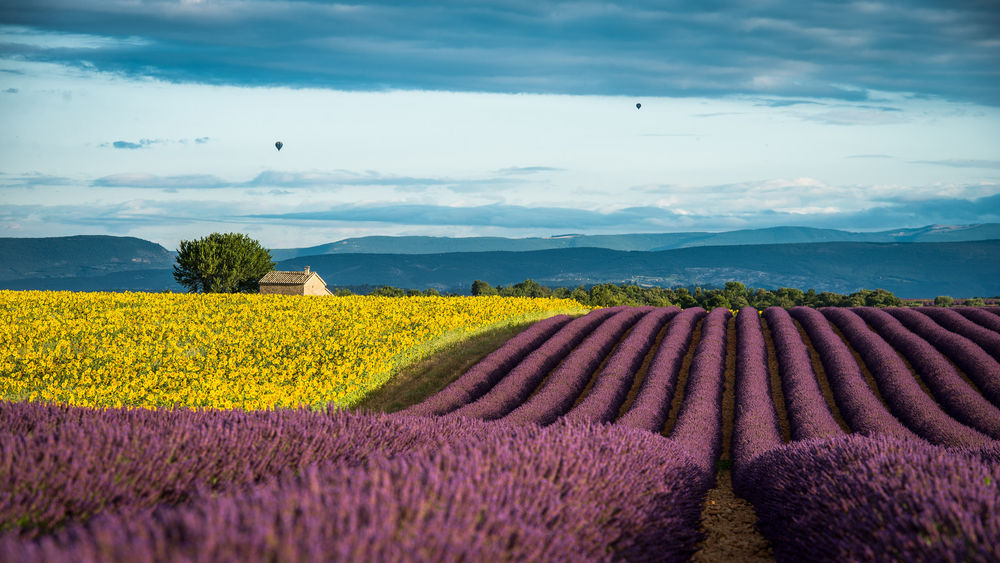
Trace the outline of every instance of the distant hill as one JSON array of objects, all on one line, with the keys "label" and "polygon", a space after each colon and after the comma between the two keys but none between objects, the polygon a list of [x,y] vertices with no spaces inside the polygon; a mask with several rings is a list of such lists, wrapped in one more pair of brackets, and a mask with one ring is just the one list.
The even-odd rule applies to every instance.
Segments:
[{"label": "distant hill", "polygon": [[[848,293],[863,289],[883,288],[903,298],[1000,296],[1000,240],[964,242],[819,242],[776,244],[703,245],[655,251],[618,250],[588,247],[559,248],[546,250],[392,254],[337,253],[295,257],[278,262],[277,269],[298,270],[308,264],[332,286],[351,287],[390,285],[407,288],[467,292],[474,280],[481,279],[493,285],[507,285],[531,278],[548,286],[572,286],[611,282],[671,287],[699,285],[705,287],[720,286],[730,279],[761,288],[791,287]],[[84,236],[36,239],[0,238],[0,288],[13,289],[173,291],[183,290],[172,280],[173,253],[156,244],[136,238]],[[900,240],[961,236],[984,229],[931,227],[891,233]],[[802,236],[825,236],[823,230],[792,228]],[[780,230],[767,229],[741,232],[768,238]],[[669,235],[619,235],[636,243],[646,237],[665,237]],[[734,235],[720,232],[715,241]],[[550,239],[496,239],[483,240],[546,240]],[[688,244],[677,239],[672,244]]]},{"label": "distant hill", "polygon": [[0,281],[24,279],[71,278],[99,277],[121,272],[167,268],[171,268],[175,260],[174,254],[158,244],[134,237],[95,236],[78,236],[43,238],[0,238]]},{"label": "distant hill", "polygon": [[23,290],[78,291],[135,291],[158,292],[168,291],[181,292],[186,290],[173,280],[172,269],[133,270],[116,272],[96,276],[29,278],[10,280],[0,280],[0,289]]},{"label": "distant hill", "polygon": [[596,235],[569,234],[543,238],[384,236],[352,238],[312,247],[270,250],[277,261],[311,255],[357,253],[384,254],[430,254],[456,252],[534,251],[539,250],[588,247],[630,251],[652,251],[703,246],[829,242],[950,242],[1000,239],[1000,224],[951,226],[935,225],[916,228],[862,233],[839,230],[804,227],[782,227],[722,232],[693,232],[646,234]]},{"label": "distant hill", "polygon": [[611,282],[671,287],[697,285],[718,287],[731,280],[762,288],[790,287],[847,293],[863,289],[885,288],[900,297],[967,296],[1000,296],[1000,240],[985,241],[942,243],[863,243],[849,242],[695,247],[652,252],[623,251],[595,248],[580,248],[519,252],[492,252],[425,254],[331,254],[296,258],[279,262],[277,269],[297,270],[307,265],[321,274],[330,286],[383,285],[411,288],[467,291],[474,280],[480,279],[494,285],[508,285],[529,278],[548,286],[572,286]]}]

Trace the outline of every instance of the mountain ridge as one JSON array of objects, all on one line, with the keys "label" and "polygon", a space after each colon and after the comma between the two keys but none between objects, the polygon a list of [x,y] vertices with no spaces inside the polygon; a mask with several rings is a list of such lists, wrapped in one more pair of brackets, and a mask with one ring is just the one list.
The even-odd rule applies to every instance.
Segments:
[{"label": "mountain ridge", "polygon": [[507,238],[501,237],[372,236],[351,238],[309,247],[271,250],[273,257],[278,261],[310,255],[358,253],[373,254],[434,254],[452,252],[523,251],[563,248],[593,247],[620,250],[656,251],[701,246],[719,246],[755,244],[782,244],[812,242],[949,242],[1000,239],[1000,224],[986,223],[969,225],[936,225],[871,232],[859,232],[809,227],[787,226],[717,232],[637,233],[606,235],[563,234],[546,237]]}]

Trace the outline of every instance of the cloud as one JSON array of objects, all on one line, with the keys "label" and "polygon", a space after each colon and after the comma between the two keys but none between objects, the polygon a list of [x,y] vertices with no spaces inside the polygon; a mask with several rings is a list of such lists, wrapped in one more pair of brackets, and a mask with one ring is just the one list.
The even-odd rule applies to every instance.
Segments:
[{"label": "cloud", "polygon": [[321,221],[390,223],[410,225],[453,225],[491,227],[502,227],[514,229],[530,228],[575,229],[585,228],[634,227],[639,223],[665,221],[675,216],[675,212],[655,207],[636,207],[605,213],[581,209],[546,207],[530,207],[498,204],[468,207],[410,204],[384,205],[348,205],[335,207],[324,211],[297,212],[278,214],[255,214],[248,217],[289,221]]},{"label": "cloud", "polygon": [[566,170],[562,168],[543,166],[522,166],[518,167],[508,167],[497,170],[496,173],[502,175],[524,175],[548,172],[557,172]]},{"label": "cloud", "polygon": [[67,177],[50,175],[34,172],[34,173],[15,175],[0,173],[0,188],[28,188],[58,186],[70,185],[73,181]]},{"label": "cloud", "polygon": [[[158,144],[169,144],[173,143],[186,144],[190,142],[186,139],[173,140],[163,139],[150,139],[144,138],[137,141],[128,141],[120,140],[109,143],[102,143],[100,147],[111,147],[117,149],[133,150],[146,148]],[[197,144],[203,144],[209,142],[210,137],[198,137],[192,141]]]},{"label": "cloud", "polygon": [[924,160],[910,161],[910,163],[917,164],[922,164],[951,167],[956,168],[972,168],[995,169],[1000,169],[1000,160],[978,159],[944,159],[942,160]]},{"label": "cloud", "polygon": [[823,105],[822,102],[818,102],[813,100],[789,99],[766,99],[760,101],[754,105],[776,108],[807,104],[812,105]]},{"label": "cloud", "polygon": [[860,159],[888,159],[895,158],[891,156],[883,154],[859,154],[855,155],[849,155],[845,158]]},{"label": "cloud", "polygon": [[429,188],[436,187],[459,193],[489,192],[498,187],[516,185],[522,181],[518,177],[561,169],[545,167],[525,167],[521,169],[506,169],[481,178],[420,177],[379,173],[375,171],[357,172],[345,170],[324,171],[320,170],[300,171],[267,170],[259,173],[249,181],[233,181],[206,174],[171,175],[167,176],[145,173],[122,173],[99,177],[91,182],[91,186],[109,188],[142,188],[175,190],[184,189],[229,188],[269,188],[271,193],[293,193],[288,190],[321,188],[333,190],[351,187],[382,187],[405,191],[419,191]]},{"label": "cloud", "polygon": [[838,107],[816,113],[808,112],[797,112],[796,115],[802,119],[830,125],[845,125],[849,126],[862,125],[888,125],[908,122],[910,118],[897,108],[864,105]]},{"label": "cloud", "polygon": [[818,217],[813,225],[840,228],[870,230],[903,227],[914,227],[932,224],[963,224],[1000,223],[1000,193],[972,199],[954,198],[931,198],[915,201],[898,201],[847,214],[834,214],[827,217]]},{"label": "cloud", "polygon": [[18,25],[5,25],[0,30],[0,44],[4,44],[8,48],[26,48],[42,50],[102,50],[125,46],[136,47],[149,44],[145,39],[135,36],[123,37],[103,36],[87,32],[81,33],[70,33],[62,31],[53,31]]},{"label": "cloud", "polygon": [[142,141],[149,141],[147,140],[143,140],[139,142],[117,141],[111,143],[112,147],[118,149],[129,149],[131,150],[144,148],[151,143]]},{"label": "cloud", "polygon": [[349,5],[302,1],[220,0],[209,2],[109,2],[54,0],[7,0],[0,12],[0,21],[17,22],[0,29],[4,57],[50,62],[134,76],[151,76],[174,82],[331,88],[345,90],[405,89],[650,96],[725,96],[743,94],[780,98],[763,102],[778,107],[821,98],[862,101],[873,91],[910,93],[1000,106],[996,30],[1000,28],[1000,13],[991,3],[970,0],[873,4],[862,2],[844,5],[788,0],[761,2],[664,3],[656,0],[630,2],[526,3],[520,0],[488,2],[393,2],[370,0]]},{"label": "cloud", "polygon": [[16,88],[8,88],[2,91],[5,93],[10,94],[15,94],[19,92],[20,91]]},{"label": "cloud", "polygon": [[256,177],[245,184],[249,187],[273,186],[286,187],[306,187],[323,186],[327,187],[350,186],[427,186],[448,184],[449,180],[438,178],[428,178],[388,175],[370,171],[365,173],[358,173],[344,170],[330,171],[283,171],[270,170],[259,173]]},{"label": "cloud", "polygon": [[[714,230],[734,228],[756,228],[795,225],[829,228],[866,230],[924,226],[930,224],[962,224],[1000,222],[1000,193],[973,198],[943,197],[912,199],[884,197],[879,204],[856,210],[843,210],[834,205],[820,203],[779,207],[688,207],[681,205],[653,205],[628,207],[611,211],[601,211],[563,207],[531,207],[502,204],[471,206],[451,206],[427,204],[351,204],[334,206],[324,210],[250,214],[247,218],[290,224],[319,223],[373,223],[381,225],[442,226],[513,229],[568,230],[575,232],[669,232],[683,230]],[[750,198],[755,199],[768,198],[767,191],[778,191],[778,183],[771,186],[757,186]],[[799,191],[823,191],[826,187],[804,179],[798,179]],[[986,186],[986,190],[997,190],[998,186]],[[702,191],[713,191],[710,186]]]},{"label": "cloud", "polygon": [[199,189],[232,187],[233,185],[213,175],[201,174],[166,176],[161,176],[143,173],[122,173],[105,176],[96,179],[90,184],[95,187],[112,188],[146,188],[169,189]]},{"label": "cloud", "polygon": [[311,187],[339,188],[352,186],[389,187],[408,189],[416,189],[430,187],[442,187],[455,191],[473,191],[500,185],[509,184],[517,180],[505,177],[466,178],[428,177],[419,177],[384,174],[373,171],[361,173],[344,170],[328,171],[283,171],[270,170],[259,173],[256,177],[241,185],[248,187],[306,188]]}]

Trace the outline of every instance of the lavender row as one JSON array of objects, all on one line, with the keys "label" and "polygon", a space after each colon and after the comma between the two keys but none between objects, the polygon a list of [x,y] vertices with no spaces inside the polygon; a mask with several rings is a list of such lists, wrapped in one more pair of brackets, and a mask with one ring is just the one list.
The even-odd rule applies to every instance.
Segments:
[{"label": "lavender row", "polygon": [[726,308],[715,308],[706,316],[699,341],[691,365],[684,396],[676,423],[669,438],[689,451],[710,482],[714,483],[715,467],[722,449],[722,401],[727,349],[727,326],[731,313]]},{"label": "lavender row", "polygon": [[816,309],[805,307],[794,307],[788,312],[803,326],[822,362],[841,415],[854,432],[866,435],[883,434],[906,439],[921,440],[918,436],[907,428],[889,412],[866,382],[858,364],[848,347],[832,328],[826,318]]},{"label": "lavender row", "polygon": [[541,345],[572,319],[566,315],[557,315],[538,322],[507,341],[500,348],[486,356],[459,378],[421,403],[412,406],[401,412],[414,415],[438,415],[447,413],[465,404],[473,402],[487,392],[507,373],[511,370],[526,356]]},{"label": "lavender row", "polygon": [[784,396],[793,440],[833,437],[844,433],[836,421],[820,390],[816,373],[814,372],[808,350],[799,333],[792,318],[783,307],[770,307],[764,311],[764,316],[769,326],[776,351]]},{"label": "lavender row", "polygon": [[681,311],[675,307],[657,308],[644,316],[633,328],[627,337],[623,340],[597,376],[589,393],[564,416],[567,421],[576,422],[583,421],[610,422],[614,420],[625,401],[645,358],[654,345],[658,335],[666,323]]},{"label": "lavender row", "polygon": [[502,417],[521,404],[550,372],[585,338],[600,324],[625,308],[610,308],[596,310],[568,323],[538,348],[527,356],[508,373],[488,392],[475,401],[464,405],[451,412],[450,415],[486,419],[496,419]]},{"label": "lavender row", "polygon": [[[969,379],[977,386],[982,395],[995,406],[1000,406],[1000,364],[974,341],[943,326],[934,320],[938,318],[947,324],[949,319],[958,323],[948,323],[960,330],[964,326],[978,326],[958,314],[946,309],[940,309],[941,314],[923,309],[919,312],[912,309],[890,308],[885,310],[902,323],[905,327],[929,343],[966,374]],[[980,331],[993,338],[1000,347],[1000,335],[979,327]],[[994,410],[995,419],[1000,420],[1000,410]],[[953,314],[957,319],[947,314]]]},{"label": "lavender row", "polygon": [[989,312],[981,308],[973,307],[957,307],[953,309],[971,320],[982,326],[995,332],[1000,332],[1000,316]]},{"label": "lavender row", "polygon": [[641,316],[652,311],[651,307],[626,309],[612,316],[600,325],[575,349],[566,358],[549,376],[540,389],[505,416],[504,420],[514,423],[522,423],[551,424],[554,420],[568,411],[586,387],[596,371],[622,337],[638,320]]},{"label": "lavender row", "polygon": [[[294,429],[309,443],[341,442],[351,463],[330,456],[291,466],[264,480],[245,474],[224,490],[193,489],[183,503],[111,505],[116,491],[103,488],[133,475],[164,492],[187,487],[173,470],[159,470],[156,465],[210,464],[227,456],[206,451],[208,460],[193,458],[194,451],[177,451],[177,442],[148,439],[156,422],[162,434],[197,440],[191,422],[203,420],[204,413],[132,411],[43,412],[51,407],[4,405],[4,418],[36,429],[30,436],[40,444],[28,457],[45,459],[54,455],[64,458],[63,467],[76,469],[74,487],[107,500],[102,514],[87,521],[75,521],[49,534],[31,538],[15,528],[0,535],[0,561],[267,560],[519,560],[560,561],[658,558],[669,561],[688,560],[699,538],[700,503],[707,490],[690,485],[702,477],[683,449],[662,437],[618,426],[558,423],[547,427],[443,418],[272,411],[248,418],[244,413],[215,413],[213,418],[221,431],[215,447],[252,459],[261,453],[253,447],[281,449],[286,442],[241,434],[250,419],[279,434]],[[45,484],[48,499],[62,490],[59,472],[40,469],[32,474],[6,474],[5,492]],[[123,455],[98,460],[91,448],[75,447],[74,436],[115,435]]]},{"label": "lavender row", "polygon": [[[449,437],[435,429],[382,415],[360,417],[337,411],[284,410],[268,412],[119,409],[100,410],[29,403],[2,402],[0,410],[0,530],[20,524],[27,532],[47,530],[73,520],[85,519],[106,509],[143,509],[162,503],[178,503],[206,486],[217,492],[271,478],[287,470],[294,470],[316,463],[360,464],[369,454],[398,455],[419,446],[437,447],[445,444]],[[449,421],[447,427],[456,434],[471,432],[469,421]]]},{"label": "lavender row", "polygon": [[988,313],[982,313],[997,320],[996,325],[991,329],[980,324],[971,318],[965,316],[953,309],[937,307],[921,307],[916,310],[930,317],[938,324],[950,332],[958,334],[970,340],[992,356],[994,360],[1000,360],[1000,318]]},{"label": "lavender row", "polygon": [[[1000,411],[965,381],[943,355],[931,344],[906,328],[898,319],[881,309],[869,308],[853,309],[892,346],[906,358],[945,411],[955,419],[994,438],[1000,438]],[[925,320],[931,324],[935,324],[915,311],[907,311],[918,318],[909,317],[902,312],[897,313],[916,321]]]},{"label": "lavender row", "polygon": [[697,307],[683,310],[672,319],[639,389],[629,408],[617,422],[623,425],[659,433],[667,419],[684,358],[691,343],[695,328],[706,314],[705,310]]},{"label": "lavender row", "polygon": [[920,436],[935,444],[946,445],[981,445],[989,441],[989,437],[953,419],[930,397],[921,388],[903,361],[890,344],[870,329],[862,318],[852,310],[837,308],[822,308],[822,313],[834,323],[850,344],[859,354],[875,380],[892,413],[910,429]]},{"label": "lavender row", "polygon": [[[742,307],[736,317],[735,408],[735,415],[731,449],[735,471],[771,449],[780,446],[783,442],[777,414],[772,397],[766,344],[757,310],[751,307]],[[744,497],[743,492],[737,489],[737,493]]]},{"label": "lavender row", "polygon": [[745,465],[734,465],[734,487],[755,506],[759,529],[770,542],[778,561],[1000,561],[1000,489],[997,482],[1000,466],[996,450],[952,451],[925,443],[884,436],[850,435],[831,439],[794,442],[768,451]]}]

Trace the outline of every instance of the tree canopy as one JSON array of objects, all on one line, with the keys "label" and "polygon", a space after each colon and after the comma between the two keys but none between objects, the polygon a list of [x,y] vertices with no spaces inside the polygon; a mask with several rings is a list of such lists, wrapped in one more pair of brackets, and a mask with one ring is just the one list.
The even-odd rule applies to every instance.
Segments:
[{"label": "tree canopy", "polygon": [[181,240],[173,275],[174,279],[192,293],[200,292],[209,293],[250,293],[259,291],[258,281],[274,267],[269,250],[263,248],[259,242],[242,233],[213,233],[203,238],[189,241]]}]

